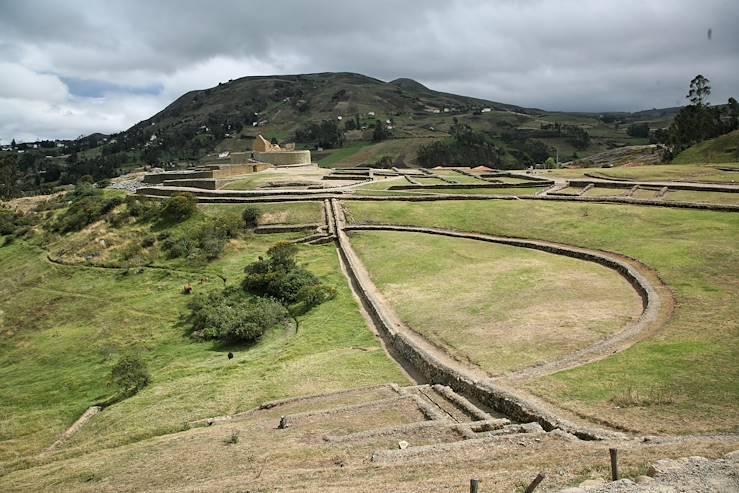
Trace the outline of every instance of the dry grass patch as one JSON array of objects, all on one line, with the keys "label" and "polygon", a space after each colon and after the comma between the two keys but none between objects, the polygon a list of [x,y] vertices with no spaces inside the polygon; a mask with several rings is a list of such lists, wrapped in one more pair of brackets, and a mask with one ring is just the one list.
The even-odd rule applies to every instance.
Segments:
[{"label": "dry grass patch", "polygon": [[446,348],[459,360],[468,360],[493,374],[499,374],[555,360],[602,339],[635,321],[641,312],[641,300],[628,282],[615,272],[597,264],[523,248],[415,233],[381,232],[352,233],[352,241],[379,288],[393,305],[403,321],[438,345]]}]

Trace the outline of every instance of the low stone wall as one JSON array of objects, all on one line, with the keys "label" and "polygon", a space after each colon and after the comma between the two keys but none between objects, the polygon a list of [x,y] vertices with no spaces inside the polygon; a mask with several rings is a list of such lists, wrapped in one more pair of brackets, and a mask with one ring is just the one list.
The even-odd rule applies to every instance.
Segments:
[{"label": "low stone wall", "polygon": [[599,188],[631,188],[638,184],[641,188],[648,187],[654,187],[660,190],[663,186],[667,186],[672,190],[680,190],[710,192],[739,193],[739,186],[733,185],[688,183],[672,182],[654,182],[632,181],[628,182],[622,181],[606,181],[592,180],[574,179],[569,181],[570,186],[577,187],[584,187],[591,184]]},{"label": "low stone wall", "polygon": [[285,151],[263,152],[254,152],[255,159],[262,162],[277,165],[286,165],[307,164],[311,164],[311,155],[309,150],[299,150],[297,151]]},{"label": "low stone wall", "polygon": [[271,168],[270,164],[260,163],[249,163],[247,164],[227,165],[223,165],[212,171],[212,178],[219,179],[230,178],[258,172]]},{"label": "low stone wall", "polygon": [[438,184],[430,185],[393,185],[388,188],[388,190],[408,190],[431,189],[485,189],[508,188],[517,188],[544,187],[549,183],[533,182],[531,183],[517,183],[513,184],[499,183],[467,183],[469,184],[459,183]]},{"label": "low stone wall", "polygon": [[162,183],[163,186],[176,187],[190,187],[208,190],[215,190],[218,188],[218,184],[216,180],[212,179],[179,179],[175,180],[167,180]]},{"label": "low stone wall", "polygon": [[321,225],[320,223],[309,223],[307,224],[276,225],[269,225],[259,226],[253,230],[257,234],[285,233],[288,232],[300,232],[313,230],[317,230]]},{"label": "low stone wall", "polygon": [[201,171],[180,171],[174,172],[152,173],[145,174],[142,179],[143,183],[156,184],[160,184],[166,181],[185,179],[193,179],[212,178],[213,176],[212,171],[206,170]]}]

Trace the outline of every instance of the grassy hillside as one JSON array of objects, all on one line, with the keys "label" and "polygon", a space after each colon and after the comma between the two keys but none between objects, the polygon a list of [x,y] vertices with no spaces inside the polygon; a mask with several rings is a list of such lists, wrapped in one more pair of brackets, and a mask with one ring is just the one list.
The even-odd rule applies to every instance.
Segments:
[{"label": "grassy hillside", "polygon": [[718,137],[695,145],[682,152],[672,161],[677,164],[702,163],[727,163],[739,161],[739,129]]},{"label": "grassy hillside", "polygon": [[[186,421],[247,410],[268,399],[394,381],[405,381],[396,364],[387,358],[363,319],[340,270],[333,246],[301,247],[298,261],[325,283],[336,288],[337,297],[299,317],[297,332],[292,325],[266,333],[256,344],[227,346],[193,340],[186,335],[183,315],[190,297],[182,293],[184,284],[191,284],[195,294],[220,290],[225,285],[238,285],[243,277],[243,269],[276,242],[293,236],[243,234],[230,240],[217,259],[206,263],[199,259],[147,255],[148,266],[126,268],[127,262],[114,253],[81,258],[80,248],[87,252],[102,248],[100,240],[117,238],[122,248],[142,241],[153,227],[159,234],[192,231],[212,217],[239,218],[243,206],[203,206],[193,217],[175,227],[162,228],[158,223],[108,224],[113,215],[78,232],[57,236],[39,231],[29,238],[7,242],[0,237],[0,269],[4,273],[0,293],[0,471],[19,468],[48,446],[90,406],[107,398],[116,391],[109,385],[111,367],[123,350],[140,350],[152,376],[152,384],[135,396],[110,406],[66,445],[63,453],[71,455],[178,431]],[[320,204],[262,205],[262,218],[269,223],[307,222],[320,219]],[[49,254],[73,265],[61,265],[48,261]],[[93,267],[96,262],[122,266],[109,268]],[[228,350],[235,354],[233,361],[225,357]]]}]

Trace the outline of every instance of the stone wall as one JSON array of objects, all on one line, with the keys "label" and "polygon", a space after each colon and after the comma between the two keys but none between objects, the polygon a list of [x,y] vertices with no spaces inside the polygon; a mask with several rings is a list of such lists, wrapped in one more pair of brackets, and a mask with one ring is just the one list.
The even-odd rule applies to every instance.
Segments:
[{"label": "stone wall", "polygon": [[311,155],[309,150],[299,150],[297,151],[285,151],[263,152],[254,152],[254,158],[259,161],[279,166],[284,165],[307,164],[311,164]]}]

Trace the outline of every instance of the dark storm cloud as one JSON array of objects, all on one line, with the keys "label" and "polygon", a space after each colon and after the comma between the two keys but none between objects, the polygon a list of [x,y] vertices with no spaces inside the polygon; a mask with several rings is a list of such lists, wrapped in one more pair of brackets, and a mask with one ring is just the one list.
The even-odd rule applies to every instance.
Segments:
[{"label": "dark storm cloud", "polygon": [[606,0],[390,1],[241,1],[219,2],[187,1],[64,2],[50,1],[3,1],[0,10],[0,138],[8,139],[14,134],[71,136],[93,130],[116,131],[152,114],[183,92],[245,75],[329,71],[354,71],[384,79],[409,76],[437,89],[545,109],[595,111],[639,109],[683,104],[688,81],[699,72],[712,79],[716,104],[739,92],[739,3],[733,0],[708,0],[698,3],[685,0]]}]

